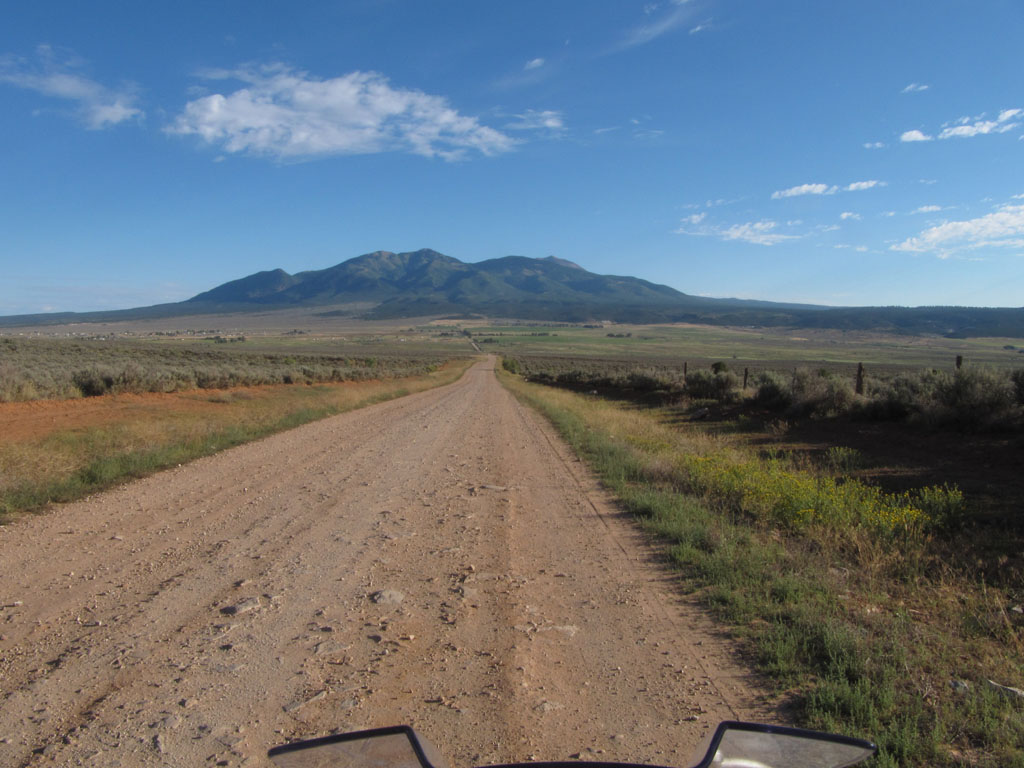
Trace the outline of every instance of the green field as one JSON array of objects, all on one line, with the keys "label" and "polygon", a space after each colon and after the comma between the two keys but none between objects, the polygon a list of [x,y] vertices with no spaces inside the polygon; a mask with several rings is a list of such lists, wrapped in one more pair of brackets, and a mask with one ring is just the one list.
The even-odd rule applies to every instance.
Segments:
[{"label": "green field", "polygon": [[858,363],[885,372],[926,368],[952,368],[958,355],[970,363],[1005,368],[1024,367],[1024,344],[1018,339],[985,338],[955,339],[860,332],[764,329],[677,325],[665,326],[611,325],[592,327],[561,325],[466,325],[482,349],[500,354],[607,359],[698,366],[705,366],[715,361],[727,361],[734,368],[750,367],[751,371],[805,365],[855,369]]}]

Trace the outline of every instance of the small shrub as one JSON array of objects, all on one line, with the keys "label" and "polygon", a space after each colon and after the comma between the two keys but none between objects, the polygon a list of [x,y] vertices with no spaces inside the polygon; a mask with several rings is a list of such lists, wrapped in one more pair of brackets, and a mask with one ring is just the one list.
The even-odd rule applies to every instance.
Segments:
[{"label": "small shrub", "polygon": [[798,369],[793,376],[792,391],[794,401],[791,410],[800,414],[823,417],[847,413],[856,401],[853,384],[847,379],[832,375],[825,371],[812,372],[807,369]]},{"label": "small shrub", "polygon": [[668,388],[670,384],[666,379],[660,376],[654,371],[633,371],[628,374],[625,381],[626,385],[631,389],[647,392],[652,392]]},{"label": "small shrub", "polygon": [[793,395],[789,385],[788,377],[774,371],[766,371],[758,374],[754,381],[756,389],[754,401],[757,405],[774,411],[785,411],[793,405]]},{"label": "small shrub", "polygon": [[943,426],[948,425],[967,431],[976,431],[1006,426],[1018,415],[1015,382],[1002,373],[986,368],[966,367],[957,370],[954,374],[938,382],[935,391],[935,402],[926,414],[930,423]]},{"label": "small shrub", "polygon": [[863,456],[859,450],[843,446],[833,446],[828,448],[825,454],[826,465],[834,471],[839,473],[848,474],[862,467],[864,462]]},{"label": "small shrub", "polygon": [[102,396],[112,389],[114,382],[114,376],[108,372],[102,372],[97,369],[91,369],[75,371],[72,375],[72,381],[84,397]]},{"label": "small shrub", "polygon": [[687,374],[685,380],[687,393],[694,399],[712,399],[722,402],[733,402],[737,397],[737,389],[739,381],[735,374],[728,372],[713,373],[709,371],[695,371]]},{"label": "small shrub", "polygon": [[1015,396],[1017,404],[1024,406],[1024,369],[1019,369],[1011,372],[1011,379],[1014,385]]},{"label": "small shrub", "polygon": [[31,380],[6,363],[0,363],[0,402],[9,402],[31,400],[37,397],[37,388]]}]

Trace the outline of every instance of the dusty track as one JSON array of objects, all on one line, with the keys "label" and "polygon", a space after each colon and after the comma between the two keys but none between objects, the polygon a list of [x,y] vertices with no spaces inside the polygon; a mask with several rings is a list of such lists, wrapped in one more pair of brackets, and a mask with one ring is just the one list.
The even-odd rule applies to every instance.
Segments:
[{"label": "dusty track", "polygon": [[481,762],[580,757],[682,764],[717,720],[760,715],[751,682],[702,613],[676,594],[633,528],[606,503],[600,490],[541,419],[518,404],[495,381],[492,361],[476,365],[456,384],[325,420],[167,472],[0,530],[0,765],[264,765],[266,748],[289,739],[400,722],[413,723],[461,768]]}]

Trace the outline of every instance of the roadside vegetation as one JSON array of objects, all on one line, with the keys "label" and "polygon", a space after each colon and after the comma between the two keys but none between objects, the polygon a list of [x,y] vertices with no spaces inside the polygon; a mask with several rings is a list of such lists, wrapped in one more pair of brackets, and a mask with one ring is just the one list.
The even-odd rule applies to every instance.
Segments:
[{"label": "roadside vegetation", "polygon": [[724,367],[687,372],[649,366],[642,369],[586,359],[557,371],[550,361],[521,357],[506,357],[501,379],[516,395],[545,414],[643,526],[666,543],[666,554],[681,571],[685,585],[735,630],[798,724],[869,738],[879,743],[881,766],[1024,766],[1024,580],[1019,561],[978,562],[979,539],[1012,539],[1010,546],[1020,552],[1019,523],[986,526],[976,500],[949,483],[891,490],[856,475],[864,456],[838,443],[812,459],[746,442],[736,429],[710,429],[702,414],[741,402],[769,417],[828,419],[858,416],[920,422],[925,441],[931,430],[1015,429],[1021,416],[1020,376],[969,367],[945,373],[895,374],[857,395],[855,382],[837,382],[830,372],[810,371],[763,377],[743,391],[739,374]]},{"label": "roadside vegetation", "polygon": [[0,402],[75,398],[127,393],[170,392],[279,384],[306,384],[381,379],[424,374],[441,364],[450,355],[340,353],[327,351],[317,354],[292,352],[285,348],[274,351],[245,351],[245,336],[215,336],[205,341],[182,344],[95,340],[68,340],[0,337]]},{"label": "roadside vegetation", "polygon": [[625,361],[517,356],[508,356],[503,363],[506,369],[536,382],[579,389],[660,399],[667,402],[683,399],[714,401],[723,405],[746,400],[764,412],[783,417],[812,418],[846,417],[865,420],[904,421],[930,428],[950,428],[965,431],[1015,430],[1024,427],[1024,364],[1014,370],[968,365],[950,370],[931,369],[862,375],[859,382],[854,368],[843,372],[827,368],[798,367],[788,371],[766,369],[751,373],[748,368],[733,369],[726,361],[713,362],[709,367],[687,370],[675,365],[651,362],[639,365]]},{"label": "roadside vegetation", "polygon": [[[455,381],[472,361],[463,359],[445,363],[407,360],[404,370],[399,365],[365,367],[357,381],[187,391],[174,393],[112,396],[85,401],[9,404],[0,411],[3,439],[0,443],[0,524],[55,503],[72,501],[99,490],[321,418]],[[380,378],[370,379],[370,370]]]}]

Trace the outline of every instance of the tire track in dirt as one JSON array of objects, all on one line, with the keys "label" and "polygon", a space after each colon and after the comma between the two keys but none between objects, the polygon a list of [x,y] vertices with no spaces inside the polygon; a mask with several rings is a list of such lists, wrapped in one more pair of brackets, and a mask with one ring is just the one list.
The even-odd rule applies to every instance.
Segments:
[{"label": "tire track in dirt", "polygon": [[400,722],[412,722],[458,764],[569,756],[683,763],[709,726],[726,717],[747,716],[757,709],[756,691],[706,617],[676,595],[635,530],[611,508],[595,483],[541,419],[518,404],[495,382],[492,360],[477,365],[453,385],[337,416],[216,455],[0,530],[0,765],[263,765],[266,748],[287,739]]}]

